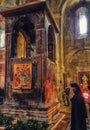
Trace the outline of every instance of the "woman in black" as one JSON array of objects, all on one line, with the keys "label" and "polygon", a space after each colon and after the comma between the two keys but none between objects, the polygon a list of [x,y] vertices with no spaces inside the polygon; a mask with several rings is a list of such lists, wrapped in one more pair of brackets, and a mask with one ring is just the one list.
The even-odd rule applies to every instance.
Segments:
[{"label": "woman in black", "polygon": [[87,115],[86,108],[83,96],[81,91],[77,83],[71,83],[71,86],[73,90],[74,94],[74,95],[71,100],[71,106],[72,104],[71,113],[71,130],[87,130],[86,125],[86,121]]}]

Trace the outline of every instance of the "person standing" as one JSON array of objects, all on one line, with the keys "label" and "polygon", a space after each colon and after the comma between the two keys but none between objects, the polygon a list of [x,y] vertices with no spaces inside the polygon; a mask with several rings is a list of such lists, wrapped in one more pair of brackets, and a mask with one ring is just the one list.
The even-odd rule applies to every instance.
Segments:
[{"label": "person standing", "polygon": [[76,83],[71,83],[70,85],[72,89],[74,94],[72,98],[71,99],[71,130],[87,130],[86,126],[86,122],[87,114],[86,108],[84,100],[84,98],[80,89],[79,85]]},{"label": "person standing", "polygon": [[67,86],[65,90],[66,96],[67,106],[71,105],[70,104],[70,88],[68,87]]}]

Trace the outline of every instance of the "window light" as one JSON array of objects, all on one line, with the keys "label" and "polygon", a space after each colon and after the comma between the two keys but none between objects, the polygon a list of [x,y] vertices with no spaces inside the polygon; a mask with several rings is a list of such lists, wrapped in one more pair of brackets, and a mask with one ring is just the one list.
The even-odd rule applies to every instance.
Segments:
[{"label": "window light", "polygon": [[84,15],[80,15],[79,20],[79,33],[82,35],[87,33],[87,17]]}]

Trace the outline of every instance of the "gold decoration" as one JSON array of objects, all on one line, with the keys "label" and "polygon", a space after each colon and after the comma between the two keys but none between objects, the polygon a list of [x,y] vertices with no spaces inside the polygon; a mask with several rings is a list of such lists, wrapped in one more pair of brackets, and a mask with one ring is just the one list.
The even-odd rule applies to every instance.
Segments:
[{"label": "gold decoration", "polygon": [[22,33],[20,32],[18,33],[17,44],[17,57],[20,58],[25,58],[26,56],[26,41]]}]

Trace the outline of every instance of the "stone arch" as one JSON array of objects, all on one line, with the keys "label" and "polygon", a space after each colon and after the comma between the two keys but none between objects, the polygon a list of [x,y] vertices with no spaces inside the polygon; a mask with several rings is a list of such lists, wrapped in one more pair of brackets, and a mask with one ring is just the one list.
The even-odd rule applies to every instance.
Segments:
[{"label": "stone arch", "polygon": [[[75,1],[68,0],[64,2],[62,8],[60,9],[61,21],[61,43],[60,43],[62,48],[60,48],[64,51],[61,52],[62,57],[61,58],[61,64],[63,65],[64,69],[65,70],[61,73],[65,73],[65,77],[66,75],[65,79],[68,80],[69,78],[69,81],[72,80],[76,82],[77,81],[78,81],[77,77],[76,77],[78,72],[78,68],[79,69],[77,65],[76,64],[72,65],[72,57],[73,59],[75,55],[78,54],[79,54],[80,50],[82,50],[80,51],[86,50],[86,46],[88,50],[89,49],[87,45],[85,44],[86,40],[85,42],[84,40],[84,46],[82,45],[83,43],[82,44],[83,40],[82,42],[79,38],[79,40],[75,40],[74,24],[74,18],[73,11],[72,11],[75,7],[80,1],[79,0]],[[67,86],[70,85],[69,83]],[[66,25],[66,23],[67,24],[67,28]],[[90,45],[89,42],[88,45]],[[75,75],[74,73],[75,71]],[[68,82],[67,80],[66,82]],[[68,25],[67,23],[68,22]]]},{"label": "stone arch", "polygon": [[90,61],[89,62],[90,52],[90,48],[83,48],[85,49],[80,49],[72,51],[67,55],[66,60],[66,65],[65,69],[66,75],[66,80],[68,81],[66,81],[68,85],[73,81],[74,82],[79,82],[78,79],[78,74],[79,72],[88,71],[90,70],[90,65],[89,67]]},{"label": "stone arch", "polygon": [[19,32],[22,33],[23,37],[25,38],[26,44],[26,57],[29,57],[30,55],[30,51],[33,50],[32,47],[35,41],[35,35],[34,24],[32,23],[31,22],[28,17],[24,16],[26,17],[22,17],[20,18],[14,23],[12,31],[12,40],[11,49],[12,47],[11,52],[11,57],[17,57],[17,39]]}]

